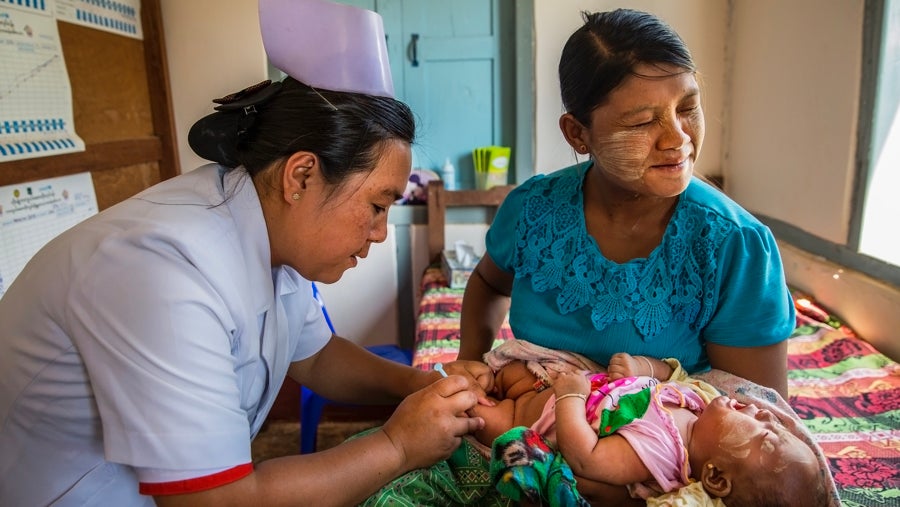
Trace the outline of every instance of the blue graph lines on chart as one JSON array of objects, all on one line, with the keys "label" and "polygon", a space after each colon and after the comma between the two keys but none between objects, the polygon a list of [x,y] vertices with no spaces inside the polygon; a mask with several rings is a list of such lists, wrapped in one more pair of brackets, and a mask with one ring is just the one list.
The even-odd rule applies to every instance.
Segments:
[{"label": "blue graph lines on chart", "polygon": [[108,0],[81,0],[84,4],[115,12],[115,13],[132,18],[137,18],[137,12],[134,6],[125,3]]},{"label": "blue graph lines on chart", "polygon": [[139,11],[135,6],[111,0],[81,0],[80,4],[76,9],[76,19],[81,22],[128,34],[135,35],[139,34]]},{"label": "blue graph lines on chart", "polygon": [[[3,120],[0,124],[0,157],[10,156],[19,154],[48,152],[62,150],[76,147],[76,143],[68,137],[66,121],[60,118],[47,118],[49,119]],[[45,139],[35,139],[36,135]],[[7,136],[17,136],[11,138]]]},{"label": "blue graph lines on chart", "polygon": [[20,7],[31,8],[41,11],[46,10],[46,0],[0,0],[0,5],[11,5]]},{"label": "blue graph lines on chart", "polygon": [[78,9],[76,13],[76,18],[80,21],[130,34],[137,34],[137,25],[132,22],[126,22],[121,20],[84,10]]},{"label": "blue graph lines on chart", "polygon": [[9,134],[31,134],[40,132],[59,131],[64,131],[66,128],[66,122],[61,118],[46,118],[44,119],[12,120],[4,120],[0,121],[0,135]]},{"label": "blue graph lines on chart", "polygon": [[60,54],[53,54],[48,59],[26,72],[13,76],[12,81],[3,85],[0,89],[0,101],[2,101],[28,82],[39,76],[41,72],[48,68],[54,63],[61,60]]}]

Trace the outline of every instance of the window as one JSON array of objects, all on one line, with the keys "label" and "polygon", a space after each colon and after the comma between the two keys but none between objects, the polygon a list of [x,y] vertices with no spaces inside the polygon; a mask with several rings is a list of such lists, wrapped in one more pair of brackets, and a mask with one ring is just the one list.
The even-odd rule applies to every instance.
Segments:
[{"label": "window", "polygon": [[900,89],[897,85],[900,81],[900,0],[873,1],[866,9],[866,33],[865,50],[872,53],[863,58],[872,67],[863,71],[863,96],[860,126],[859,149],[862,155],[857,188],[857,205],[858,226],[851,230],[851,242],[856,240],[859,252],[881,260],[895,266],[900,266],[900,199],[896,196],[900,190]]},{"label": "window", "polygon": [[900,287],[900,200],[900,88],[896,87],[900,79],[900,0],[866,0],[863,33],[863,49],[856,156],[857,168],[853,192],[851,219],[846,245],[832,243],[793,226],[774,220],[764,220],[777,236],[806,251],[894,286]]}]

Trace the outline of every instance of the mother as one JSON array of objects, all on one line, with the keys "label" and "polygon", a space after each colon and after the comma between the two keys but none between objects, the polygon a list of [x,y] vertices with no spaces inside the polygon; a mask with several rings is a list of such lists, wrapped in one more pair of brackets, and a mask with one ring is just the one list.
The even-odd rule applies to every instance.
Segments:
[{"label": "mother", "polygon": [[558,122],[564,136],[575,152],[589,156],[589,161],[530,179],[509,194],[487,234],[487,252],[469,280],[463,301],[461,359],[478,360],[488,348],[507,311],[515,337],[551,348],[579,352],[604,365],[615,352],[677,358],[691,374],[715,367],[787,394],[786,340],[794,327],[794,311],[776,244],[770,230],[728,197],[692,174],[703,141],[705,124],[696,69],[687,46],[669,26],[652,15],[629,9],[585,15],[585,22],[566,42],[559,65],[559,77],[565,111]]}]

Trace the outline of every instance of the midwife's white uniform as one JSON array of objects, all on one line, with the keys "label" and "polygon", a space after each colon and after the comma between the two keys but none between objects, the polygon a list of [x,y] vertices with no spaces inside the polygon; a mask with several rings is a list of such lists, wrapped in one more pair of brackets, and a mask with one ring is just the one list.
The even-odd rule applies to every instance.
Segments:
[{"label": "midwife's white uniform", "polygon": [[311,284],[291,268],[271,268],[267,232],[255,188],[245,172],[210,165],[161,183],[87,220],[53,240],[35,256],[0,301],[0,506],[78,505],[123,506],[153,504],[152,498],[138,494],[138,486],[247,472],[251,462],[250,440],[258,431],[277,394],[290,363],[314,355],[332,335],[312,295]]}]

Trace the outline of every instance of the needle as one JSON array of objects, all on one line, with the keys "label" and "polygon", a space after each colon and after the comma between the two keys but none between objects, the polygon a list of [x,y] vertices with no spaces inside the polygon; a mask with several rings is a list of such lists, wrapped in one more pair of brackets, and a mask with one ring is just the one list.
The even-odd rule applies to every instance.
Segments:
[{"label": "needle", "polygon": [[442,363],[436,363],[433,368],[434,370],[439,372],[443,377],[447,377],[448,376],[443,367]]}]

